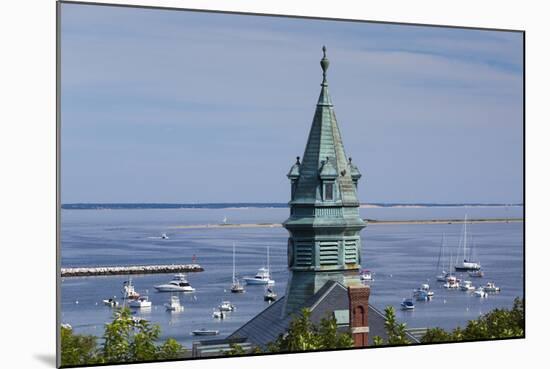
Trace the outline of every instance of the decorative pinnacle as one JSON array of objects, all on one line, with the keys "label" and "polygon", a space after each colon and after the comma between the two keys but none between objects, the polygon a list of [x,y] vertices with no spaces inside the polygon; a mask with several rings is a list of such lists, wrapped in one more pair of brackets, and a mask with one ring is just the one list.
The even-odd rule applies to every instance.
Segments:
[{"label": "decorative pinnacle", "polygon": [[323,70],[323,80],[322,85],[327,85],[326,74],[328,68],[330,63],[329,64],[329,60],[326,57],[326,46],[323,46],[322,50],[323,52],[323,57],[320,62],[322,70]]},{"label": "decorative pinnacle", "polygon": [[298,155],[296,158],[296,164],[300,165],[300,158]]}]

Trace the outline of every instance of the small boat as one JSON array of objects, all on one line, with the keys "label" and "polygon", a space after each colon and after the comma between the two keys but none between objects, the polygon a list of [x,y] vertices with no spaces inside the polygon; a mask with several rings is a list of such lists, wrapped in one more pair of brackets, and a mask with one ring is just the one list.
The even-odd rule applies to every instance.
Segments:
[{"label": "small boat", "polygon": [[474,296],[482,298],[486,298],[488,294],[484,291],[483,287],[479,287],[478,289],[473,292]]},{"label": "small boat", "polygon": [[424,296],[428,299],[432,298],[434,296],[434,292],[430,290],[430,286],[427,284],[423,284],[420,286],[421,287],[414,290],[413,291],[413,297],[418,297],[418,295]]},{"label": "small boat", "polygon": [[365,270],[367,269],[363,270],[362,271],[360,275],[360,279],[363,281],[371,282],[375,280],[374,279],[373,275],[374,273],[369,270]]},{"label": "small boat", "polygon": [[404,310],[413,310],[415,307],[413,300],[409,298],[410,299],[404,299],[401,303],[401,309]]},{"label": "small boat", "polygon": [[162,239],[169,239],[169,238],[166,233],[162,233],[161,238]]},{"label": "small boat", "polygon": [[415,295],[414,295],[417,301],[429,301],[433,295],[431,296],[429,296],[428,292],[422,290],[415,292]]},{"label": "small boat", "polygon": [[494,282],[488,282],[484,288],[482,289],[486,292],[494,293],[495,292],[500,292],[500,287],[497,287]]},{"label": "small boat", "polygon": [[264,294],[264,301],[271,302],[275,301],[277,299],[277,295],[273,290],[271,287],[267,286],[265,291]]},{"label": "small boat", "polygon": [[447,281],[443,286],[444,288],[451,289],[459,288],[459,283],[458,279],[455,276],[451,275],[447,277]]},{"label": "small boat", "polygon": [[475,289],[475,287],[473,286],[471,281],[462,281],[464,282],[460,283],[460,289],[463,291],[468,291],[466,292],[474,291]]},{"label": "small boat", "polygon": [[449,275],[450,274],[443,270],[441,274],[437,275],[436,279],[437,279],[438,282],[446,282]]},{"label": "small boat", "polygon": [[129,280],[123,282],[123,287],[122,292],[125,299],[132,300],[139,298],[140,294],[136,292],[131,278],[127,279]]},{"label": "small boat", "polygon": [[469,271],[468,270],[468,275],[471,277],[476,278],[480,278],[484,277],[484,273],[480,268],[479,270]]},{"label": "small boat", "polygon": [[187,280],[185,274],[179,273],[175,275],[169,283],[155,286],[154,287],[157,291],[162,292],[195,292],[195,288],[191,287],[191,286]]},{"label": "small boat", "polygon": [[272,285],[276,282],[275,281],[271,279],[269,267],[269,246],[267,249],[267,268],[265,267],[260,268],[257,273],[254,277],[246,277],[242,279],[248,284],[251,285]]},{"label": "small boat", "polygon": [[113,298],[111,298],[103,300],[104,305],[110,306],[111,307],[115,307],[119,306],[119,302],[115,300],[114,296]]},{"label": "small boat", "polygon": [[172,295],[169,303],[165,303],[164,306],[165,306],[167,311],[178,312],[184,311],[184,306],[182,305],[181,304],[178,296]]},{"label": "small boat", "polygon": [[230,288],[231,293],[244,293],[245,291],[244,287],[236,277],[235,258],[235,243],[233,243],[233,268],[232,281],[231,290]]},{"label": "small boat", "polygon": [[222,320],[226,318],[226,313],[224,311],[218,310],[214,310],[212,316],[214,319],[218,319]]},{"label": "small boat", "polygon": [[229,312],[231,311],[235,311],[236,309],[235,305],[232,304],[228,301],[222,301],[222,302],[218,307],[219,311]]},{"label": "small boat", "polygon": [[205,328],[201,329],[195,330],[191,332],[193,335],[200,336],[208,336],[217,335],[219,334],[219,330],[214,330],[204,329]]},{"label": "small boat", "polygon": [[128,302],[128,306],[132,308],[149,308],[152,306],[152,302],[148,300],[148,297],[146,296],[140,296],[138,299],[132,300]]}]

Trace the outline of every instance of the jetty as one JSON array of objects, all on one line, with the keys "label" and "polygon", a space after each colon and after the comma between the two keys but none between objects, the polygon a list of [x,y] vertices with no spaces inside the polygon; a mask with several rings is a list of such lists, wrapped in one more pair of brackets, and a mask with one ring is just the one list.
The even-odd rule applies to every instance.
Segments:
[{"label": "jetty", "polygon": [[172,264],[170,265],[145,265],[123,266],[84,267],[66,268],[61,268],[61,277],[95,276],[112,275],[146,274],[175,273],[186,272],[201,272],[205,270],[198,264]]}]

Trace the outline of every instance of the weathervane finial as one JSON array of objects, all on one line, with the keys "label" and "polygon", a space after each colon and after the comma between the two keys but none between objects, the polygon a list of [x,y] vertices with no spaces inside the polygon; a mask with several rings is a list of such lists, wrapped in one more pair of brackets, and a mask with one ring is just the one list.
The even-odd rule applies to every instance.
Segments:
[{"label": "weathervane finial", "polygon": [[330,63],[326,56],[326,46],[323,46],[322,49],[323,53],[323,57],[320,62],[323,72],[323,81],[322,85],[327,85],[326,74],[328,68]]}]

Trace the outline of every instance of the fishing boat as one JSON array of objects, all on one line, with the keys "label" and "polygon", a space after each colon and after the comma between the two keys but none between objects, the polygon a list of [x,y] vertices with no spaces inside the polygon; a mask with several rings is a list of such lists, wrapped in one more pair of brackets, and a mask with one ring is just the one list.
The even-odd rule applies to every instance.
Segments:
[{"label": "fishing boat", "polygon": [[141,296],[137,299],[135,299],[128,302],[128,306],[132,308],[149,308],[152,306],[152,302],[148,300],[148,297],[146,296]]},{"label": "fishing boat", "polygon": [[412,299],[408,298],[409,299],[404,299],[401,303],[401,309],[404,310],[413,310],[415,307],[414,303]]},{"label": "fishing boat", "polygon": [[500,287],[497,287],[494,282],[487,282],[486,286],[482,289],[486,292],[492,293],[496,292],[500,292]]},{"label": "fishing boat", "polygon": [[154,286],[155,289],[160,292],[194,292],[195,290],[189,283],[186,278],[186,275],[182,273],[178,273],[173,277],[171,281],[165,284]]},{"label": "fishing boat", "polygon": [[267,268],[265,267],[260,268],[254,277],[246,277],[242,279],[246,282],[246,284],[253,285],[272,285],[276,282],[275,281],[271,279],[269,267],[269,247],[267,247]]},{"label": "fishing boat", "polygon": [[460,289],[463,291],[468,291],[466,292],[474,291],[475,289],[475,287],[473,286],[471,281],[467,281],[467,280],[460,283]]},{"label": "fishing boat", "polygon": [[360,278],[363,281],[371,282],[375,280],[374,279],[373,275],[374,273],[369,270],[364,269],[364,270],[361,271]]},{"label": "fishing boat", "polygon": [[179,297],[175,295],[172,295],[169,303],[165,303],[164,306],[165,306],[167,311],[176,312],[180,312],[184,311],[184,307],[185,306],[181,305]]},{"label": "fishing boat", "polygon": [[111,298],[103,300],[104,305],[110,306],[111,307],[115,307],[119,306],[119,302],[115,300],[115,297],[114,297],[112,298]]},{"label": "fishing boat", "polygon": [[228,312],[236,310],[236,309],[235,305],[231,304],[230,301],[222,301],[220,305],[218,307],[219,311],[224,311]]},{"label": "fishing boat", "polygon": [[232,283],[230,291],[233,293],[241,293],[245,292],[245,291],[244,287],[236,277],[235,256],[235,243],[233,243],[233,266]]},{"label": "fishing boat", "polygon": [[266,286],[266,288],[264,294],[264,301],[271,302],[275,301],[277,299],[277,295],[274,291],[271,286]]},{"label": "fishing boat", "polygon": [[463,272],[479,270],[481,269],[481,265],[478,261],[474,261],[474,248],[470,249],[470,254],[468,254],[468,236],[467,227],[468,223],[467,219],[467,215],[465,215],[461,240],[459,244],[459,252],[457,255],[457,260],[462,249],[463,260],[459,262],[458,259],[455,265],[455,271],[459,272]]},{"label": "fishing boat", "polygon": [[136,291],[131,278],[127,279],[129,280],[123,282],[123,286],[122,291],[124,298],[124,299],[133,300],[139,298],[140,294]]},{"label": "fishing boat", "polygon": [[486,298],[488,296],[487,292],[485,292],[483,287],[479,287],[478,289],[473,292],[474,296],[482,298]]},{"label": "fishing boat", "polygon": [[198,329],[191,332],[193,335],[200,336],[208,336],[217,335],[219,334],[219,330],[213,330],[207,329],[201,328],[203,329]]},{"label": "fishing boat", "polygon": [[459,281],[456,277],[451,275],[447,277],[447,281],[448,282],[444,283],[443,287],[449,289],[456,289],[460,287],[459,282]]}]

